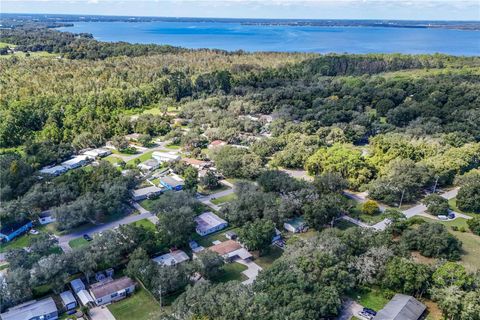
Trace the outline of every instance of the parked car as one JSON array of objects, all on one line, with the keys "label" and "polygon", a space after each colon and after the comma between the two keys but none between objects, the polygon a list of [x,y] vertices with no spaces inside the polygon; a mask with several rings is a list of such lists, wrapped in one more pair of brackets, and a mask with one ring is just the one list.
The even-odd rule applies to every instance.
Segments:
[{"label": "parked car", "polygon": [[39,233],[40,232],[34,229],[32,229],[28,232],[33,235],[38,235]]},{"label": "parked car", "polygon": [[84,234],[83,237],[86,241],[92,241],[93,240],[92,237],[87,234]]},{"label": "parked car", "polygon": [[448,214],[448,218],[450,219],[454,219],[455,218],[455,214],[452,212]]}]

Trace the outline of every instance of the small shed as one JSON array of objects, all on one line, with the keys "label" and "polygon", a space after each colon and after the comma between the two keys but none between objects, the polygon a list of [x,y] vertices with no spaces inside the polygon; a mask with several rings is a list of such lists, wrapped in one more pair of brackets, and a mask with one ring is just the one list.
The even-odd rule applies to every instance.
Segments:
[{"label": "small shed", "polygon": [[82,290],[84,290],[86,289],[85,285],[81,279],[78,278],[71,281],[70,284],[72,288],[73,292],[77,293]]},{"label": "small shed", "polygon": [[284,228],[288,231],[295,233],[304,232],[308,230],[307,224],[306,223],[302,217],[299,217],[291,219],[284,223]]},{"label": "small shed", "polygon": [[62,302],[67,311],[74,309],[77,307],[77,302],[73,295],[73,294],[69,289],[68,291],[62,292],[60,295]]}]

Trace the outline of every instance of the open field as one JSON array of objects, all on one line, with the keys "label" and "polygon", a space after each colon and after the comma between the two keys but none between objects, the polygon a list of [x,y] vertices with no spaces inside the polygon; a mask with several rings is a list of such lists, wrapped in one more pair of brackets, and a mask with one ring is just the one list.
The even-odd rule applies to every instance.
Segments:
[{"label": "open field", "polygon": [[135,163],[137,159],[141,162],[143,162],[152,158],[152,153],[154,152],[153,150],[148,152],[147,152],[133,159],[128,161],[127,164],[127,165],[131,165],[135,164]]},{"label": "open field", "polygon": [[135,293],[131,296],[125,299],[112,304],[108,305],[108,308],[117,320],[128,320],[132,319],[141,320],[148,320],[157,318],[160,313],[160,306],[156,300],[139,284]]},{"label": "open field", "polygon": [[138,227],[140,227],[140,226],[145,228],[146,229],[150,230],[155,231],[155,226],[150,220],[146,219],[142,219],[142,220],[137,221],[132,224]]},{"label": "open field", "polygon": [[[422,217],[425,221],[432,222],[437,222],[442,224],[446,226],[450,232],[462,242],[463,253],[461,257],[461,263],[470,271],[474,272],[480,270],[480,236],[475,235],[469,231],[468,227],[466,223],[466,219],[458,218],[452,221],[441,221]],[[461,227],[465,228],[466,232],[454,231],[452,230],[452,226]]]},{"label": "open field", "polygon": [[257,258],[253,261],[264,269],[270,268],[274,261],[281,257],[284,251],[280,248],[276,246],[272,245],[269,249],[269,252]]},{"label": "open field", "polygon": [[70,241],[69,242],[69,246],[74,249],[75,248],[80,248],[88,245],[90,243],[82,237],[74,239]]}]

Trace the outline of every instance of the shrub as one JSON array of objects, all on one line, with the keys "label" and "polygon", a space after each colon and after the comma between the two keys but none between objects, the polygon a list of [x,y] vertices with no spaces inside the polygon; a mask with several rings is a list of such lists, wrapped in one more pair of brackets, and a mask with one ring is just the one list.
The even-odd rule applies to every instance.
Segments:
[{"label": "shrub", "polygon": [[372,200],[367,200],[366,202],[362,204],[361,212],[364,214],[373,215],[380,213],[380,209],[376,201]]},{"label": "shrub", "polygon": [[473,233],[477,235],[480,235],[480,216],[477,216],[471,219],[467,220],[467,224],[469,228],[472,232]]}]

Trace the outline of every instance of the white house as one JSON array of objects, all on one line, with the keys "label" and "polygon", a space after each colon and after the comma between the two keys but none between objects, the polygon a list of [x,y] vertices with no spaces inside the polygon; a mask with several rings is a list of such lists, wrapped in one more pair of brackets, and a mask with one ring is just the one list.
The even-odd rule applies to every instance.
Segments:
[{"label": "white house", "polygon": [[82,305],[86,306],[90,306],[94,304],[94,300],[88,291],[89,290],[83,289],[76,293],[77,296],[82,304]]},{"label": "white house", "polygon": [[98,148],[96,149],[88,150],[82,154],[93,158],[101,157],[105,157],[111,154],[112,153],[110,150],[102,148]]},{"label": "white house", "polygon": [[284,223],[284,228],[288,231],[295,233],[303,232],[308,230],[307,224],[306,223],[304,219],[300,217],[296,217],[298,218],[293,218]]},{"label": "white house", "polygon": [[60,293],[60,297],[64,306],[67,311],[70,310],[75,309],[77,306],[77,302],[72,293],[69,289],[68,291],[67,291]]},{"label": "white house", "polygon": [[144,171],[151,171],[157,169],[159,166],[159,162],[155,159],[150,159],[141,163],[137,166],[138,168]]},{"label": "white house", "polygon": [[129,294],[134,292],[136,284],[131,278],[127,277],[123,277],[115,280],[111,279],[97,283],[93,284],[90,288],[90,292],[97,306],[103,305],[123,299]]},{"label": "white house", "polygon": [[182,158],[177,154],[172,152],[164,152],[156,151],[152,153],[152,158],[156,160],[161,163],[164,162],[171,162],[178,161]]},{"label": "white house", "polygon": [[54,320],[58,319],[58,310],[54,301],[53,298],[50,297],[45,299],[39,300],[33,300],[8,309],[8,311],[4,313],[0,314],[0,319],[5,320]]},{"label": "white house", "polygon": [[180,250],[174,250],[169,253],[153,258],[152,260],[161,265],[169,266],[173,266],[189,260],[190,259],[189,257],[184,251]]},{"label": "white house", "polygon": [[77,155],[71,159],[63,162],[61,164],[62,166],[67,168],[68,169],[73,169],[86,165],[90,160],[88,156],[84,155]]},{"label": "white house", "polygon": [[196,231],[199,235],[204,236],[223,229],[228,226],[228,222],[211,212],[205,212],[195,218],[196,224],[197,222]]},{"label": "white house", "polygon": [[40,170],[38,171],[42,174],[56,176],[58,176],[64,173],[69,170],[66,167],[59,165],[51,167],[44,167]]},{"label": "white house", "polygon": [[140,188],[142,189],[137,189],[132,191],[132,197],[134,201],[138,201],[146,199],[152,197],[160,195],[163,191],[163,189],[156,186],[149,186],[151,187]]}]

